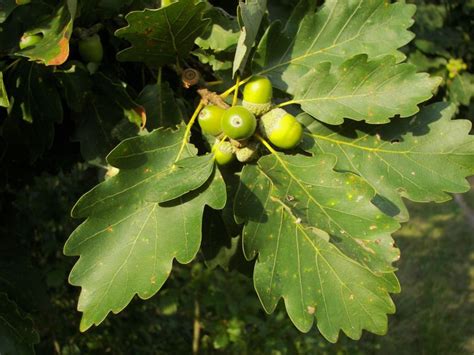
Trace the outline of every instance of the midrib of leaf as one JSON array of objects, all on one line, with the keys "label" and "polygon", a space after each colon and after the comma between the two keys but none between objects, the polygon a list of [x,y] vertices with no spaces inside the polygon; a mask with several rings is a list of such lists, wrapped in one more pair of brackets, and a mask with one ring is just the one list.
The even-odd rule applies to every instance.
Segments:
[{"label": "midrib of leaf", "polygon": [[[308,205],[310,201],[315,203],[332,224],[340,229],[345,231],[346,235],[354,240],[354,242],[358,244],[362,247],[365,247],[358,241],[367,241],[367,239],[357,238],[351,233],[344,228],[327,213],[327,210],[331,210],[345,215],[352,216],[350,213],[333,208],[329,207],[325,207],[320,204],[311,194],[299,181],[294,175],[283,160],[279,157],[278,153],[272,151],[272,155],[276,157],[277,160],[293,181],[295,181],[298,185],[308,197]],[[274,188],[274,184],[271,178],[258,166],[258,170],[270,181],[272,191]],[[342,255],[352,262],[354,261],[346,257],[346,255],[341,252],[341,256]],[[359,216],[359,218],[369,221],[368,219]],[[291,184],[291,179],[287,187],[289,188]],[[284,206],[287,206],[282,202],[280,203]],[[337,249],[339,250],[333,243],[332,245]],[[272,196],[271,199],[277,199]],[[364,267],[369,270],[365,265]]]},{"label": "midrib of leaf", "polygon": [[[278,161],[291,178],[292,180],[296,182],[299,187],[300,187],[310,200],[316,204],[328,219],[330,221],[336,226],[342,230],[346,230],[343,228],[327,213],[326,208],[321,205],[311,194],[299,181],[294,175],[281,158],[277,154],[271,153],[276,157]],[[327,207],[327,209],[333,210],[342,213],[347,214],[346,212],[340,211],[336,209]],[[272,181],[270,177],[267,175],[259,168],[259,169],[266,177]],[[355,239],[347,230],[346,232],[348,235]],[[273,181],[271,186],[274,187]],[[290,181],[289,185],[292,183]]]},{"label": "midrib of leaf", "polygon": [[96,121],[97,121],[103,136],[106,143],[108,147],[112,147],[113,145],[108,136],[103,126],[103,123],[100,117],[101,117],[97,109],[95,102],[92,102],[92,106],[94,111]]},{"label": "midrib of leaf", "polygon": [[[438,172],[428,167],[423,166],[418,162],[412,159],[408,154],[419,155],[432,155],[431,153],[427,153],[408,151],[391,151],[375,148],[365,147],[359,146],[349,142],[340,141],[328,138],[325,136],[321,136],[314,134],[310,134],[311,136],[335,143],[344,155],[352,168],[360,177],[365,175],[355,166],[347,153],[343,148],[344,145],[372,152],[376,157],[386,165],[388,169],[393,170],[404,180],[421,190],[430,193],[428,189],[418,184],[405,174],[401,172],[394,166],[389,164],[379,153],[385,153],[398,154],[402,155],[407,159],[411,161],[424,170],[426,170],[451,184],[455,184],[461,188],[465,186],[453,182],[447,179]],[[382,191],[375,185],[371,184],[377,193]],[[319,144],[317,140],[314,141],[317,144],[321,151],[326,152]],[[433,153],[439,155],[450,155],[450,152],[442,153]],[[368,136],[367,134],[361,138],[357,139],[358,140]],[[459,154],[462,155],[470,155],[468,154]],[[452,163],[459,165],[455,162]],[[388,142],[383,143],[387,144]]]},{"label": "midrib of leaf", "polygon": [[[295,216],[293,215],[284,202],[277,198],[272,198],[273,202],[277,202],[283,207],[281,208],[282,214],[280,222],[279,238],[281,234],[281,228],[283,221],[283,214],[286,212],[293,221],[296,227],[304,237],[304,238],[312,247],[315,252],[315,265],[318,273],[319,285],[321,289],[321,295],[323,299],[324,307],[327,311],[327,305],[320,269],[318,259],[318,257],[323,260],[339,282],[341,289],[341,293],[343,288],[347,289],[352,294],[355,292],[342,280],[337,272],[325,257],[321,251],[308,235],[302,224],[297,221]],[[339,252],[339,256],[359,267],[363,267],[373,275],[376,276],[370,269],[357,263],[352,259],[347,257],[345,254],[341,253],[337,247],[331,244]],[[371,315],[357,297],[356,301],[368,316],[371,320],[374,326],[377,325]],[[341,294],[341,298],[343,302],[347,318],[352,327],[352,318],[348,312],[345,297]],[[271,293],[273,284],[273,274],[276,263],[277,253],[275,255],[269,292]],[[302,288],[303,288],[300,271],[298,270],[299,273],[301,301],[303,305],[304,303]],[[329,312],[325,311],[326,315],[329,324],[333,327],[330,319],[329,318]],[[377,294],[373,293],[373,295],[383,301]],[[270,183],[273,188],[273,183],[270,179]],[[298,263],[300,256],[298,251]],[[267,202],[264,207],[267,208]],[[298,246],[298,237],[297,240],[297,248]],[[278,243],[277,245],[277,251],[278,249]]]},{"label": "midrib of leaf", "polygon": [[[370,135],[368,134],[359,138],[355,141],[351,142],[336,140],[338,139],[328,138],[331,136],[324,136],[312,133],[305,133],[305,135],[315,138],[317,144],[317,139],[328,141],[335,144],[349,146],[361,150],[370,151],[368,152],[378,153],[397,154],[404,155],[408,158],[407,154],[420,155],[429,155],[427,156],[436,155],[450,155],[456,152],[454,150],[446,152],[443,151],[439,152],[422,152],[410,150],[406,150],[402,151],[392,150],[380,149],[380,147],[391,142],[385,142],[378,147],[373,148],[369,147],[361,146],[353,143],[363,139]],[[456,154],[457,155],[464,155],[469,156],[473,154]],[[335,135],[338,133],[334,133],[330,135]]]},{"label": "midrib of leaf", "polygon": [[[174,34],[171,27],[171,23],[170,23],[168,15],[166,10],[165,9],[164,14],[165,18],[168,26],[168,28],[172,41],[173,48],[176,53],[178,53],[178,50],[176,46]],[[180,17],[182,13],[181,11],[180,15]]]},{"label": "midrib of leaf", "polygon": [[[309,48],[306,53],[300,56],[293,58],[285,62],[280,62],[286,57],[282,56],[281,61],[277,64],[273,66],[263,70],[257,73],[256,75],[262,75],[269,72],[273,71],[281,66],[285,66],[291,64],[295,64],[307,67],[311,69],[312,68],[300,63],[293,63],[324,52],[325,52],[349,42],[350,42],[356,39],[361,35],[362,31],[372,16],[379,8],[383,3],[381,3],[371,14],[364,23],[359,30],[356,35],[342,42],[338,43],[337,44],[335,40],[332,45],[328,47],[320,49],[314,52],[310,53],[309,52],[313,46],[317,44],[317,42],[324,31],[334,10],[333,9],[326,22],[324,26],[319,33],[315,40]],[[345,22],[344,29],[349,24],[355,13]],[[286,50],[285,54],[287,54],[294,42],[292,42]],[[374,26],[374,28],[380,27],[386,23],[382,23]],[[336,53],[332,55],[337,56]],[[337,40],[340,36],[339,33]],[[388,22],[391,18],[386,21]]]},{"label": "midrib of leaf", "polygon": [[[108,293],[113,284],[115,279],[119,273],[128,262],[128,260],[132,254],[138,240],[140,236],[148,222],[151,216],[155,210],[157,203],[152,203],[153,206],[151,210],[140,229],[136,236],[130,249],[130,251],[126,258],[119,268],[117,269],[112,278],[108,283],[107,288],[102,294],[101,297],[94,307],[94,313],[102,302],[105,297]],[[127,287],[124,288],[128,288],[128,272],[127,275],[127,283],[126,281]]]}]

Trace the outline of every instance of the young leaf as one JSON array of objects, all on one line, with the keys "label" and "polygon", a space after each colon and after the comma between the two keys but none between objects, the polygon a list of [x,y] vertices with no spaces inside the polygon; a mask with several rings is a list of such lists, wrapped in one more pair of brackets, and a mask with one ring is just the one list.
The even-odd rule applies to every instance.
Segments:
[{"label": "young leaf", "polygon": [[251,50],[255,42],[262,19],[266,11],[267,4],[267,0],[246,0],[245,3],[241,1],[239,3],[238,12],[239,22],[241,27],[239,39],[237,45],[233,66],[233,74],[235,75],[236,72],[245,68]]},{"label": "young leaf", "polygon": [[468,120],[452,120],[456,110],[455,106],[442,103],[438,103],[426,107],[412,119],[394,119],[391,124],[380,126],[370,126],[359,123],[337,127],[326,126],[305,115],[299,116],[310,132],[307,143],[312,146],[311,150],[314,154],[331,153],[338,157],[336,169],[346,171],[352,171],[366,180],[385,201],[385,206],[391,210],[391,214],[396,215],[403,221],[408,219],[408,213],[402,199],[404,197],[417,202],[444,202],[452,197],[445,192],[458,193],[469,191],[471,185],[464,179],[474,173],[474,136],[470,136],[471,124]]},{"label": "young leaf", "polygon": [[216,7],[212,7],[203,15],[207,18],[210,18],[211,24],[201,36],[196,39],[195,43],[202,49],[206,50],[210,49],[214,52],[220,52],[235,48],[239,38],[239,26],[236,18],[231,16],[222,9]]},{"label": "young leaf", "polygon": [[[327,62],[337,65],[358,54],[367,54],[372,59],[388,55],[394,55],[399,59],[404,57],[397,49],[406,44],[413,38],[413,34],[406,30],[413,22],[412,17],[415,11],[415,6],[403,3],[397,3],[391,4],[384,0],[363,0],[357,1],[335,0],[328,0],[317,13],[309,12],[302,20],[296,32],[294,23],[299,16],[292,17],[292,22],[283,29],[280,23],[276,22],[270,26],[259,45],[253,61],[253,72],[269,76],[276,87],[293,94],[298,87],[300,78],[320,63]],[[297,13],[302,13],[299,7]]]},{"label": "young leaf", "polygon": [[117,59],[121,61],[139,61],[158,66],[172,63],[176,63],[177,59],[184,58],[188,56],[194,44],[195,39],[201,34],[209,23],[209,20],[203,20],[202,16],[205,4],[201,2],[194,5],[194,0],[182,0],[168,6],[155,10],[146,9],[142,11],[136,11],[129,13],[126,17],[129,25],[116,31],[116,36],[127,40],[133,45],[117,54]]},{"label": "young leaf", "polygon": [[394,246],[390,234],[400,226],[390,218],[382,214],[370,201],[373,197],[373,190],[359,178],[351,174],[332,171],[336,159],[330,155],[320,155],[312,157],[288,156],[279,153],[259,160],[258,166],[246,166],[243,171],[235,206],[236,218],[246,222],[244,229],[244,251],[248,260],[258,255],[254,273],[254,283],[266,312],[273,312],[280,298],[284,298],[287,311],[294,324],[302,331],[309,331],[316,315],[318,328],[329,341],[336,342],[340,328],[351,338],[360,339],[362,328],[381,335],[387,328],[387,313],[394,313],[394,306],[388,294],[400,291],[391,263],[398,258],[398,251]]},{"label": "young leaf", "polygon": [[0,106],[8,108],[10,104],[9,101],[7,93],[5,87],[3,79],[3,72],[0,72]]},{"label": "young leaf", "polygon": [[39,343],[39,336],[36,330],[34,329],[32,320],[28,317],[24,315],[22,311],[18,308],[17,304],[11,300],[9,298],[6,293],[0,293],[0,330],[1,338],[0,347],[3,354],[35,354],[34,348],[34,344]]},{"label": "young leaf", "polygon": [[323,122],[336,125],[344,123],[344,118],[349,118],[355,120],[363,120],[372,124],[390,122],[389,118],[398,114],[402,117],[411,116],[419,111],[417,104],[430,98],[434,89],[440,82],[442,78],[430,78],[428,74],[424,73],[417,74],[415,66],[408,64],[396,64],[396,57],[390,56],[367,62],[367,55],[362,54],[350,59],[331,71],[331,63],[325,63],[319,66],[300,79],[295,97],[291,102],[300,104],[303,110]]},{"label": "young leaf", "polygon": [[[173,130],[158,130],[148,135],[127,140],[118,146],[108,157],[109,163],[120,169],[120,173],[99,185],[81,198],[72,211],[74,217],[87,217],[86,221],[73,232],[66,244],[64,251],[66,255],[81,255],[70,276],[70,283],[82,287],[78,308],[83,314],[81,330],[86,330],[92,325],[101,323],[110,311],[117,313],[127,305],[136,293],[143,299],[150,298],[159,290],[169,275],[174,257],[181,263],[189,263],[195,256],[200,246],[202,218],[206,204],[215,209],[223,209],[226,199],[225,185],[219,171],[214,169],[211,179],[204,178],[200,188],[188,194],[183,189],[180,198],[160,205],[156,196],[164,177],[169,176],[170,167],[175,166],[175,161],[179,154],[191,160],[196,151],[189,146],[180,154],[185,129]],[[175,180],[176,188],[185,189],[186,182],[185,177]],[[188,170],[188,176],[201,174]]]},{"label": "young leaf", "polygon": [[40,33],[44,36],[39,43],[30,48],[26,48],[17,52],[16,55],[26,57],[33,61],[37,61],[46,65],[53,65],[55,66],[63,64],[67,59],[69,55],[69,40],[72,33],[73,23],[76,11],[77,4],[77,0],[66,0],[62,6],[58,7],[52,17],[47,19],[39,26],[33,28],[29,28],[25,35],[34,35]]}]

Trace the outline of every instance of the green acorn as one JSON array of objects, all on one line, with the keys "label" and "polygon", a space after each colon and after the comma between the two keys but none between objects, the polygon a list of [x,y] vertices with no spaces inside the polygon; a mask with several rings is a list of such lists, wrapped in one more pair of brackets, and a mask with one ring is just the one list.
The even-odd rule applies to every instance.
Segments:
[{"label": "green acorn", "polygon": [[272,105],[271,99],[272,101],[273,90],[272,85],[269,79],[265,77],[261,76],[256,76],[244,86],[243,97],[242,105],[250,111],[256,115],[259,116],[267,112],[271,109]]},{"label": "green acorn", "polygon": [[231,143],[229,142],[218,142],[213,146],[212,151],[214,154],[216,163],[221,166],[223,166],[231,163],[235,158],[234,149]]},{"label": "green acorn", "polygon": [[245,140],[251,137],[254,133],[256,129],[257,125],[257,121],[253,113],[252,113],[247,109],[241,106],[233,106],[225,111],[221,121],[223,133],[230,138],[236,140]]},{"label": "green acorn", "polygon": [[268,138],[272,144],[281,149],[291,149],[297,146],[301,141],[303,133],[303,128],[293,115],[289,114],[284,109],[277,108],[262,116],[260,120],[260,130],[264,136]]}]

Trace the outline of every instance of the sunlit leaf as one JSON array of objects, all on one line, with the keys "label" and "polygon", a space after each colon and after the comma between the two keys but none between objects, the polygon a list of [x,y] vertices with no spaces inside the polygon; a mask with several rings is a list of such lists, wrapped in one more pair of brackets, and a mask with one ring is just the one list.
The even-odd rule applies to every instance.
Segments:
[{"label": "sunlit leaf", "polygon": [[[201,172],[183,161],[204,162],[208,157],[195,157],[195,149],[189,145],[181,152],[184,128],[176,130],[157,130],[148,135],[124,141],[108,156],[108,163],[120,169],[119,174],[103,182],[81,198],[73,209],[73,216],[87,219],[69,238],[64,250],[66,255],[80,255],[79,260],[71,272],[70,283],[82,287],[78,308],[84,314],[80,325],[83,331],[93,325],[101,323],[110,311],[118,314],[131,300],[135,294],[144,299],[150,298],[159,290],[168,277],[174,259],[181,263],[190,263],[200,248],[202,216],[206,205],[216,209],[224,208],[226,198],[225,185],[219,172],[211,168],[212,175],[209,180],[209,169]],[[169,199],[165,192],[173,193],[177,199],[162,204],[158,203]],[[175,173],[183,166],[188,167],[186,174]],[[200,182],[191,186],[186,180],[196,181]],[[192,187],[198,189],[187,194]],[[185,158],[176,164],[178,157]],[[213,167],[212,158],[208,166]]]},{"label": "sunlit leaf", "polygon": [[[301,16],[293,16],[288,24],[283,28],[279,22],[272,24],[267,31],[258,48],[253,63],[253,72],[266,75],[270,77],[275,86],[290,93],[294,93],[299,85],[299,79],[310,70],[315,68],[319,63],[328,62],[334,65],[338,65],[357,54],[367,54],[372,59],[389,55],[395,55],[399,60],[404,57],[397,49],[409,42],[413,37],[412,33],[405,30],[413,24],[412,17],[415,11],[415,6],[399,2],[392,4],[384,0],[363,1],[345,0],[328,0],[317,12],[313,13],[314,4],[309,1],[305,1],[308,11],[299,24],[295,24]],[[298,14],[302,14],[302,8],[297,7]]]},{"label": "sunlit leaf", "polygon": [[440,82],[442,78],[431,78],[425,73],[417,74],[415,66],[407,64],[395,64],[395,58],[390,56],[372,61],[367,61],[367,55],[359,55],[345,62],[338,67],[331,70],[331,64],[327,63],[320,65],[301,78],[298,84],[300,88],[296,92],[295,98],[291,102],[299,104],[303,110],[319,120],[331,124],[342,124],[345,118],[356,120],[364,120],[368,123],[386,123],[391,121],[388,119],[398,114],[402,117],[412,116],[419,110],[417,104],[430,98],[434,89]]},{"label": "sunlit leaf", "polygon": [[373,191],[363,180],[349,173],[337,173],[332,169],[337,160],[333,156],[321,154],[311,157],[278,154],[261,159],[257,166],[246,166],[242,174],[241,183],[235,204],[235,212],[238,219],[245,222],[244,233],[244,248],[247,258],[251,259],[258,255],[254,273],[254,283],[266,312],[273,312],[280,298],[284,298],[287,311],[294,324],[302,331],[309,331],[316,316],[318,329],[329,340],[335,343],[341,328],[350,338],[359,339],[363,328],[378,334],[385,333],[387,326],[387,313],[393,313],[395,308],[388,293],[398,292],[399,288],[391,263],[398,258],[398,250],[394,247],[390,233],[399,227],[398,223],[382,213],[370,202],[374,195]]},{"label": "sunlit leaf", "polygon": [[419,114],[410,119],[393,119],[390,124],[381,126],[370,126],[360,123],[336,127],[326,126],[305,115],[299,116],[310,132],[307,143],[314,154],[331,153],[338,157],[336,168],[340,170],[351,171],[359,175],[372,186],[381,197],[378,200],[390,214],[397,215],[399,219],[405,220],[409,217],[402,197],[418,202],[443,202],[451,199],[450,193],[466,192],[471,188],[465,177],[474,174],[474,136],[470,136],[471,124],[468,120],[452,120],[456,106],[439,103],[424,108]]}]

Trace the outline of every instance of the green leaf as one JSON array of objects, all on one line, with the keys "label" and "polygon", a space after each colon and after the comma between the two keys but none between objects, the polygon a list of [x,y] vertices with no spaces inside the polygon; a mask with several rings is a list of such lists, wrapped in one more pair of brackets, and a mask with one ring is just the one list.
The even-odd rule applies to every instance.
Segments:
[{"label": "green leaf", "polygon": [[439,85],[441,78],[430,78],[428,74],[424,73],[417,74],[415,66],[408,64],[396,64],[395,57],[389,56],[376,60],[368,61],[367,55],[362,54],[348,60],[332,71],[330,63],[321,64],[299,80],[299,88],[292,103],[300,104],[303,110],[319,120],[331,124],[342,124],[345,118],[356,120],[363,120],[372,124],[390,122],[389,118],[398,114],[402,117],[411,116],[419,111],[417,104],[432,97],[433,90]]},{"label": "green leaf", "polygon": [[449,94],[451,101],[457,104],[461,104],[467,106],[468,106],[471,100],[474,95],[474,75],[469,73],[462,73],[464,74],[457,75],[450,84],[448,88],[449,88]]},{"label": "green leaf", "polygon": [[181,0],[181,1],[159,9],[155,10],[146,9],[142,11],[136,11],[129,13],[126,17],[129,25],[116,31],[116,36],[127,40],[133,45],[117,54],[117,59],[121,61],[139,61],[158,66],[174,63],[179,59],[186,58],[191,50],[197,37],[201,34],[209,23],[209,20],[203,20],[202,16],[205,4],[201,2],[195,5],[193,0]]},{"label": "green leaf", "polygon": [[[279,22],[272,23],[260,43],[253,61],[253,73],[269,76],[275,87],[293,94],[298,87],[300,78],[320,63],[325,62],[337,65],[358,54],[367,54],[370,60],[388,55],[393,55],[400,59],[405,57],[397,49],[408,43],[413,37],[412,33],[406,30],[413,22],[412,17],[415,11],[415,6],[403,3],[397,3],[391,4],[384,0],[363,0],[357,1],[335,0],[327,0],[317,13],[309,12],[302,20],[296,32],[294,21],[298,20],[299,16],[294,16],[284,29]],[[312,9],[308,3],[308,12]],[[297,8],[299,14],[301,9]]]},{"label": "green leaf", "polygon": [[32,320],[23,313],[13,301],[8,298],[7,294],[3,293],[0,293],[0,353],[5,354],[34,354],[34,344],[39,343],[39,336],[37,332],[34,328]]},{"label": "green leaf", "polygon": [[[201,175],[205,183],[199,189],[163,204],[153,201],[160,196],[156,189],[162,189],[160,185],[169,175],[170,167],[176,166],[175,162],[179,155],[190,162],[196,151],[190,145],[180,154],[184,133],[184,128],[175,131],[159,129],[148,135],[124,141],[108,156],[108,163],[120,169],[119,174],[103,182],[81,198],[72,211],[72,216],[80,218],[87,217],[86,221],[73,232],[66,244],[64,251],[66,255],[80,255],[80,259],[71,272],[70,283],[82,287],[78,308],[83,314],[80,330],[85,331],[92,325],[101,323],[110,311],[118,314],[131,300],[135,294],[144,299],[150,298],[160,289],[171,271],[173,259],[181,263],[188,263],[193,260],[200,246],[202,218],[206,204],[215,209],[223,208],[226,201],[225,185],[219,172],[215,169],[212,177],[206,183],[204,174],[188,171],[188,175]],[[184,189],[185,177],[173,179],[177,189]]]},{"label": "green leaf", "polygon": [[174,93],[168,82],[163,82],[160,77],[159,83],[145,86],[136,101],[145,108],[147,119],[146,126],[148,130],[152,130],[156,128],[165,127],[171,127],[184,121],[184,116],[175,98]]},{"label": "green leaf", "polygon": [[332,170],[336,162],[335,156],[320,154],[312,157],[298,156],[288,156],[278,153],[260,160],[257,166],[246,166],[243,171],[235,206],[236,218],[246,222],[244,229],[244,251],[248,260],[258,255],[254,273],[254,284],[265,311],[274,312],[280,298],[284,298],[287,311],[294,324],[302,331],[309,331],[316,316],[318,329],[330,342],[336,342],[340,328],[351,338],[360,339],[362,328],[378,334],[385,334],[387,326],[387,313],[393,313],[395,308],[388,293],[399,292],[399,284],[393,273],[394,267],[390,264],[400,256],[389,234],[399,228],[398,223],[382,213],[370,202],[375,192],[361,179],[349,173],[339,173]]},{"label": "green leaf", "polygon": [[63,64],[67,59],[69,55],[69,41],[72,33],[73,25],[73,21],[75,16],[77,4],[77,0],[67,0],[48,18],[39,25],[28,29],[24,35],[32,35],[40,33],[43,35],[43,39],[33,47],[18,51],[14,54],[21,56],[26,57],[33,61],[37,61],[46,65],[51,65],[55,66]]},{"label": "green leaf", "polygon": [[394,119],[391,124],[379,126],[370,126],[360,123],[355,123],[341,127],[326,126],[305,115],[299,117],[310,132],[306,143],[314,154],[329,153],[338,156],[336,169],[356,173],[373,187],[378,195],[377,201],[381,203],[386,211],[404,221],[408,219],[408,212],[403,202],[402,197],[418,202],[442,202],[452,199],[448,193],[459,193],[468,191],[471,187],[464,177],[474,174],[474,137],[469,135],[472,124],[466,120],[452,120],[457,109],[442,102],[425,107],[416,117],[404,120]]},{"label": "green leaf", "polygon": [[243,71],[247,63],[251,50],[255,43],[262,19],[266,11],[267,4],[267,0],[246,0],[245,3],[241,1],[237,10],[238,14],[239,22],[241,28],[234,59],[233,68],[233,74],[240,70]]},{"label": "green leaf", "polygon": [[4,83],[3,78],[3,72],[0,72],[0,106],[8,108],[10,104]]},{"label": "green leaf", "polygon": [[236,18],[230,15],[222,9],[217,7],[212,7],[203,15],[207,18],[210,18],[211,24],[200,37],[197,38],[195,42],[199,47],[205,50],[211,49],[214,52],[220,52],[234,49],[238,41],[240,35],[239,32],[239,26]]}]

